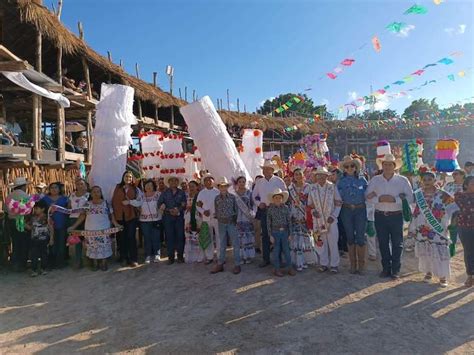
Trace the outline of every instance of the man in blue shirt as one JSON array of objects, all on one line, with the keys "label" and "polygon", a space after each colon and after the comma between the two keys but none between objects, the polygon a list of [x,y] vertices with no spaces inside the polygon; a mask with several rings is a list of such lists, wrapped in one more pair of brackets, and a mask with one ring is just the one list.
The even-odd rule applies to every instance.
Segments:
[{"label": "man in blue shirt", "polygon": [[163,220],[165,235],[167,241],[168,263],[170,265],[174,263],[175,255],[175,250],[177,253],[178,263],[184,263],[184,257],[183,255],[184,251],[185,238],[184,229],[184,209],[185,211],[187,201],[185,192],[178,188],[181,181],[177,176],[168,176],[165,183],[169,186],[160,196],[158,200],[158,205],[163,213]]}]

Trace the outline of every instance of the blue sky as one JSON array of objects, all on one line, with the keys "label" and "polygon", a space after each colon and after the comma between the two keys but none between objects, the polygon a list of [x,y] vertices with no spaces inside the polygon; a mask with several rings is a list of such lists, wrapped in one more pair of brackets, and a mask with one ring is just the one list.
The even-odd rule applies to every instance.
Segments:
[{"label": "blue sky", "polygon": [[[188,100],[194,88],[200,97],[208,95],[214,100],[220,98],[226,101],[226,89],[230,90],[231,102],[234,107],[239,97],[242,111],[244,103],[249,111],[253,111],[264,99],[288,92],[299,92],[311,87],[307,94],[317,103],[327,103],[330,110],[337,113],[339,107],[356,97],[370,94],[370,85],[376,90],[456,51],[464,53],[461,57],[453,57],[455,63],[429,68],[423,75],[412,82],[399,87],[398,91],[421,85],[426,80],[437,79],[438,83],[413,92],[409,96],[393,100],[381,99],[377,108],[389,107],[401,111],[414,99],[435,97],[442,106],[474,95],[474,70],[453,82],[447,79],[448,75],[473,66],[473,36],[474,2],[470,0],[460,1],[448,0],[437,6],[430,0],[417,1],[430,11],[424,15],[402,15],[415,1],[355,0],[285,0],[159,0],[84,0],[78,1],[64,0],[62,21],[76,33],[78,20],[84,23],[86,41],[101,54],[111,51],[114,62],[124,61],[127,71],[134,73],[135,62],[139,63],[142,77],[151,81],[153,71],[158,71],[159,86],[166,90],[170,89],[164,68],[170,63],[175,69],[174,88],[177,95],[179,87],[188,87]],[[335,80],[320,77],[335,68],[345,58],[353,58],[357,61]],[[390,33],[384,28],[393,21],[404,22],[415,27],[405,36],[398,36]],[[370,40],[375,34],[380,38],[382,49],[380,53],[374,52]],[[363,43],[368,43],[362,50],[356,51]]]}]

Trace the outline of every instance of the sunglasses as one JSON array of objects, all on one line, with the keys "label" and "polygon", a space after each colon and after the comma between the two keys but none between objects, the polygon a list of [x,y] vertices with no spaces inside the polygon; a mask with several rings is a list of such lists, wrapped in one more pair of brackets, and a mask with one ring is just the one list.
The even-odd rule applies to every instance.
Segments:
[{"label": "sunglasses", "polygon": [[344,165],[344,167],[345,169],[350,168],[355,168],[356,167],[355,164],[351,164],[347,165]]}]

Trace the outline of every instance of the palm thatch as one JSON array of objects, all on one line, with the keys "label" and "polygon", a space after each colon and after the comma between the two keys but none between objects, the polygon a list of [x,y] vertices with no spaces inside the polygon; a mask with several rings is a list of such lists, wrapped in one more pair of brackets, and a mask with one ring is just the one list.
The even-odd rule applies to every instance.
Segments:
[{"label": "palm thatch", "polygon": [[64,54],[84,56],[88,62],[98,67],[114,76],[119,78],[121,82],[134,88],[137,98],[151,102],[159,107],[173,106],[181,106],[187,103],[157,88],[150,84],[128,74],[119,66],[111,62],[106,58],[93,50],[86,43],[65,27],[49,9],[32,0],[13,0],[19,11],[21,21],[29,24],[33,26],[46,38],[57,47],[62,49]]}]

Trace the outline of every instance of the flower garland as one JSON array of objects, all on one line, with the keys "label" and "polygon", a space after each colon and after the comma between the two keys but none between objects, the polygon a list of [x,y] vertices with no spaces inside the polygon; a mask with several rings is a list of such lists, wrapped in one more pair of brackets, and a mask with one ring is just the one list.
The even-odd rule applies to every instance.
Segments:
[{"label": "flower garland", "polygon": [[24,232],[25,228],[25,218],[24,220],[25,215],[30,215],[36,202],[42,198],[38,195],[34,195],[29,198],[25,198],[20,200],[16,200],[11,198],[7,198],[5,202],[6,202],[7,210],[11,214],[17,216],[15,217],[16,223],[16,227],[19,232]]}]

